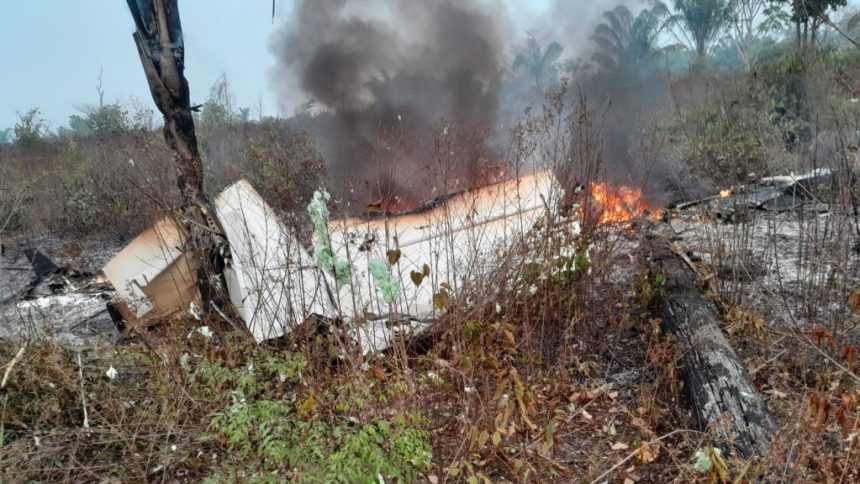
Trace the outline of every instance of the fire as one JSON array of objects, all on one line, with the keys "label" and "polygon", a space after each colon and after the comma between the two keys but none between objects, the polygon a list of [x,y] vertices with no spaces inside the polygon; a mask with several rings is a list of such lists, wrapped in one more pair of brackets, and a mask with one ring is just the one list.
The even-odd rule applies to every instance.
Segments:
[{"label": "fire", "polygon": [[730,189],[724,189],[720,191],[720,197],[723,198],[728,198],[732,196],[734,194],[732,189],[728,188]]},{"label": "fire", "polygon": [[592,182],[590,186],[590,193],[592,200],[597,203],[598,223],[602,224],[628,222],[640,216],[650,214],[652,218],[659,218],[662,211],[652,211],[643,198],[642,190],[625,186],[614,187],[604,183],[598,183]]}]

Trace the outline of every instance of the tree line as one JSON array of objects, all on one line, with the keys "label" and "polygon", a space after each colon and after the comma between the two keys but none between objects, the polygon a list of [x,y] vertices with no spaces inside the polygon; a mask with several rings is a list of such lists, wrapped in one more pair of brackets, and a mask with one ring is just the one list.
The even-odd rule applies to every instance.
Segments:
[{"label": "tree line", "polygon": [[[517,46],[511,64],[504,70],[514,86],[518,82],[522,89],[547,90],[564,77],[578,79],[592,77],[636,81],[659,70],[682,72],[710,69],[750,69],[763,58],[769,58],[787,51],[785,47],[790,44],[798,52],[811,52],[822,48],[857,47],[855,39],[860,36],[860,16],[857,11],[846,11],[847,0],[674,0],[670,2],[648,0],[644,9],[635,12],[623,4],[604,11],[590,38],[592,45],[590,57],[563,60],[564,48],[560,43],[543,39],[536,32],[529,32],[527,39]],[[16,143],[25,147],[47,139],[111,134],[112,133],[155,129],[154,111],[138,102],[126,106],[119,102],[105,103],[100,73],[97,87],[98,103],[76,106],[77,113],[69,117],[68,124],[52,131],[37,107],[18,113],[18,122],[12,127],[0,129],[0,144]],[[195,108],[195,120],[203,136],[224,125],[251,121],[251,108],[236,106],[225,74],[211,88],[204,102]]]}]

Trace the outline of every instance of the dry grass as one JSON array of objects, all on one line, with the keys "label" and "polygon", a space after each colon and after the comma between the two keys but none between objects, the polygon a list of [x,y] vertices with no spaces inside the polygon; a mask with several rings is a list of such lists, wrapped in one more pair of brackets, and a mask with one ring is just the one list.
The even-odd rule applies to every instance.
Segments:
[{"label": "dry grass", "polygon": [[[491,274],[463,287],[428,337],[416,345],[398,344],[388,354],[368,359],[321,332],[303,331],[267,345],[253,345],[220,321],[204,321],[215,333],[210,339],[197,330],[204,322],[180,319],[134,334],[116,346],[75,351],[32,341],[12,367],[21,344],[9,341],[0,343],[0,360],[10,372],[7,386],[2,389],[1,480],[68,481],[136,480],[325,481],[337,473],[376,483],[376,472],[397,473],[403,481],[635,482],[800,481],[854,482],[860,477],[857,434],[860,427],[858,372],[858,232],[856,176],[837,177],[832,190],[820,196],[831,216],[807,213],[745,220],[732,225],[695,220],[687,224],[691,247],[715,273],[708,286],[723,311],[724,328],[780,424],[768,455],[741,460],[709,431],[695,429],[683,401],[679,347],[653,317],[650,301],[660,289],[636,254],[641,235],[636,224],[598,226],[587,213],[579,231],[568,222],[546,222],[502,256]],[[139,133],[121,137],[44,145],[26,152],[1,146],[5,188],[33,184],[33,192],[3,191],[0,203],[15,230],[37,232],[111,231],[117,236],[132,235],[174,203],[169,157],[156,133]],[[206,147],[213,191],[244,175],[296,227],[308,227],[301,213],[324,176],[317,147],[305,133],[274,122],[224,128]],[[524,118],[500,149],[500,163],[516,173],[538,158],[553,168],[566,187],[607,178],[601,117],[563,86],[542,110]],[[818,167],[813,150],[796,140],[774,147],[775,126],[745,133],[730,118],[720,126],[743,138],[740,144],[716,146],[709,164],[694,169],[735,180],[745,169],[764,167],[768,152],[777,152],[780,166],[799,160]],[[673,153],[678,132],[641,131],[634,162],[638,171],[649,174],[665,151]],[[466,136],[453,143],[437,137],[429,178],[445,179],[445,160],[452,150],[478,151],[456,143],[484,143],[485,138]],[[725,469],[698,473],[692,456],[714,446],[724,447]],[[827,155],[841,174],[853,173],[847,141]],[[856,126],[837,114],[845,99],[829,107],[828,131],[852,132]],[[415,138],[402,133],[377,143],[394,150]],[[737,154],[749,142],[759,142],[754,160]],[[814,98],[826,101],[828,85],[818,86]],[[729,116],[750,116],[743,108]],[[744,91],[733,84],[728,96]]]}]

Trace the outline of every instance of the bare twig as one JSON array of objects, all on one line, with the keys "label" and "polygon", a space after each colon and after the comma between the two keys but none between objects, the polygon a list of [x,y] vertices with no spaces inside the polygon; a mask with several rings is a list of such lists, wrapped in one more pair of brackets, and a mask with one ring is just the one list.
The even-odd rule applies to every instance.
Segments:
[{"label": "bare twig", "polygon": [[3,376],[2,383],[0,383],[0,388],[5,388],[9,377],[15,365],[20,361],[24,354],[27,344],[25,343],[18,351],[9,363],[6,364],[6,368]]},{"label": "bare twig", "polygon": [[680,433],[689,433],[702,434],[702,432],[689,429],[679,429],[668,433],[660,437],[650,441],[644,444],[640,447],[636,449],[618,463],[590,482],[590,484],[595,484],[599,482],[633,458],[641,451],[647,447]]},{"label": "bare twig", "polygon": [[87,411],[86,398],[84,386],[84,382],[82,370],[82,363],[80,350],[77,354],[77,360],[79,368],[79,375],[80,381],[81,395],[83,414],[83,427],[87,429],[89,428],[88,415]]}]

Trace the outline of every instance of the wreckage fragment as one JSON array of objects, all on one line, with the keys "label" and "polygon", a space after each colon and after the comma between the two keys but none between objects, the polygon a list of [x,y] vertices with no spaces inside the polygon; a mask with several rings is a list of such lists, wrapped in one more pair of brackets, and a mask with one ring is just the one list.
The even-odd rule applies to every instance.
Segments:
[{"label": "wreckage fragment", "polygon": [[242,180],[227,188],[215,199],[216,213],[224,229],[231,248],[232,258],[225,271],[228,292],[235,308],[257,341],[279,337],[291,331],[313,314],[330,317],[335,314],[325,282],[310,256],[291,231],[287,229],[272,210],[247,181]]},{"label": "wreckage fragment", "polygon": [[354,326],[353,333],[365,353],[382,351],[398,338],[420,334],[429,327],[429,323],[447,310],[446,304],[467,282],[481,280],[494,270],[499,256],[505,253],[540,221],[547,218],[561,196],[560,186],[550,170],[447,196],[436,203],[428,203],[425,210],[413,211],[403,215],[370,220],[352,218],[331,221],[329,233],[336,258],[348,261],[352,269],[350,284],[338,286],[334,295],[340,318],[348,321],[369,320],[366,324]]},{"label": "wreckage fragment", "polygon": [[[347,322],[346,332],[367,354],[385,350],[398,337],[414,335],[426,330],[430,321],[448,309],[439,302],[439,294],[452,295],[467,282],[483,277],[495,268],[492,263],[541,220],[546,218],[562,193],[553,174],[547,171],[448,196],[422,210],[375,220],[345,219],[329,221],[324,192],[318,192],[308,210],[316,226],[314,242],[316,261],[246,180],[240,181],[224,190],[215,200],[216,214],[229,241],[232,257],[224,272],[231,301],[257,342],[290,333],[313,314]],[[109,263],[104,271],[134,315],[163,314],[190,307],[190,302],[199,300],[191,257],[181,252],[182,238],[178,225],[166,219],[142,234]]]},{"label": "wreckage fragment", "polygon": [[832,176],[832,171],[828,168],[819,168],[801,175],[774,176],[762,178],[754,184],[731,191],[732,196],[723,198],[716,210],[717,217],[729,221],[735,220],[739,215],[749,210],[791,210],[799,208],[814,192],[815,186],[827,181]]},{"label": "wreckage fragment", "polygon": [[[424,212],[373,220],[349,219],[335,220],[330,223],[330,238],[337,258],[348,261],[353,268],[351,284],[338,287],[335,301],[341,317],[347,320],[361,318],[367,314],[402,314],[421,321],[435,318],[445,310],[434,303],[434,296],[448,290],[455,292],[469,280],[476,280],[494,270],[493,263],[540,220],[545,219],[562,192],[554,176],[549,170],[531,175],[460,193],[447,198],[444,202]],[[385,300],[386,287],[381,287],[373,275],[373,265],[388,260],[392,277],[402,289],[390,303]],[[389,254],[392,250],[398,252],[397,263],[390,263]],[[413,272],[423,274],[417,285],[412,279]]]},{"label": "wreckage fragment", "polygon": [[50,259],[38,250],[28,248],[23,251],[25,258],[31,266],[33,271],[38,278],[44,278],[60,272],[60,268]]},{"label": "wreckage fragment", "polygon": [[127,320],[149,316],[164,316],[188,309],[192,302],[199,303],[199,293],[196,276],[197,272],[191,255],[182,251],[184,239],[182,230],[173,219],[165,218],[160,221],[137,237],[108,263],[102,271],[115,288],[117,296],[122,302],[115,309]]},{"label": "wreckage fragment", "polygon": [[831,179],[833,172],[830,168],[821,167],[800,175],[789,175],[766,177],[754,181],[746,185],[741,185],[722,190],[719,194],[696,200],[681,202],[673,204],[669,208],[680,211],[702,204],[715,202],[714,214],[721,220],[732,222],[742,219],[752,210],[773,211],[796,210],[813,198],[817,190]]}]

